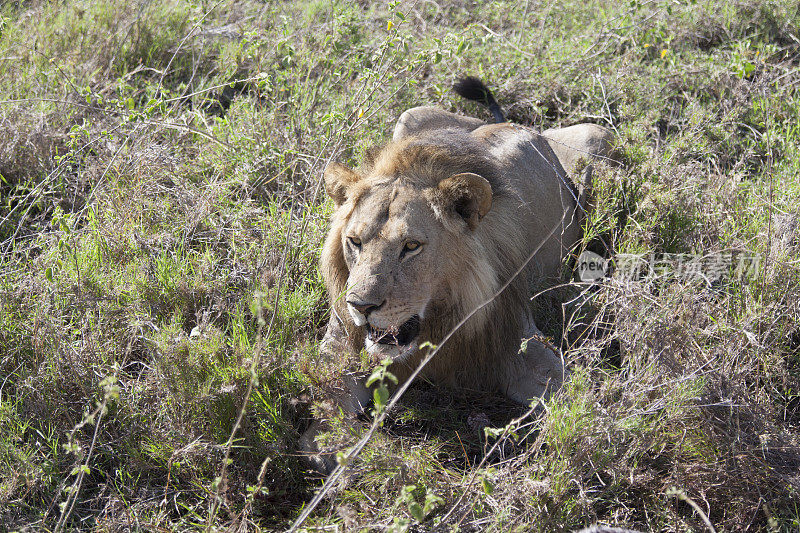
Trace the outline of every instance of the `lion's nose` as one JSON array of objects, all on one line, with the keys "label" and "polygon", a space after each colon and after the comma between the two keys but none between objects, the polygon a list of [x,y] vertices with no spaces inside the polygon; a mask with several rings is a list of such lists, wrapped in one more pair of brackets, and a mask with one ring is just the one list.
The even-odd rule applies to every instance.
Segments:
[{"label": "lion's nose", "polygon": [[377,310],[381,308],[386,301],[379,303],[381,304],[376,304],[372,302],[363,301],[359,299],[355,298],[348,298],[347,303],[366,317],[372,312]]}]

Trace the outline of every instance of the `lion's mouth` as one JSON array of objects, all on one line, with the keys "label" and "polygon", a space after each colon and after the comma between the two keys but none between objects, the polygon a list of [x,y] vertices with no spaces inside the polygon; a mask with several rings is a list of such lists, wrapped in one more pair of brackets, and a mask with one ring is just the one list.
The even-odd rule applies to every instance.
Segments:
[{"label": "lion's mouth", "polygon": [[368,323],[366,324],[367,334],[367,338],[371,341],[378,344],[404,346],[408,345],[420,334],[420,319],[419,315],[415,315],[398,328],[382,329],[376,328]]}]

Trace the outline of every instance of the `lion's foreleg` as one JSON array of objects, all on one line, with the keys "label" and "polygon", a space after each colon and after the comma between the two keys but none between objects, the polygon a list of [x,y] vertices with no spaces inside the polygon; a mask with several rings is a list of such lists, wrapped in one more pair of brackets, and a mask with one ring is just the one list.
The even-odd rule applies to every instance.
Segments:
[{"label": "lion's foreleg", "polygon": [[[318,408],[321,416],[316,416],[307,429],[299,438],[299,448],[307,457],[312,467],[323,474],[329,473],[336,465],[335,454],[337,449],[333,447],[319,446],[322,435],[332,429],[328,420],[343,415],[349,424],[370,405],[372,398],[372,391],[366,387],[367,375],[360,372],[346,373],[339,378],[329,383],[321,385],[322,393],[325,400]],[[325,357],[336,358],[345,357],[351,350],[349,343],[350,336],[334,307],[323,339],[320,345],[320,351]]]},{"label": "lion's foreleg", "polygon": [[345,375],[334,384],[323,387],[326,400],[319,408],[324,414],[315,418],[299,440],[299,446],[302,452],[307,456],[312,467],[323,474],[329,473],[336,465],[335,455],[338,450],[335,446],[331,447],[320,446],[319,441],[323,433],[331,430],[331,425],[327,420],[344,415],[346,425],[355,423],[355,418],[363,412],[370,404],[372,400],[372,391],[366,387],[366,373],[351,373]]}]

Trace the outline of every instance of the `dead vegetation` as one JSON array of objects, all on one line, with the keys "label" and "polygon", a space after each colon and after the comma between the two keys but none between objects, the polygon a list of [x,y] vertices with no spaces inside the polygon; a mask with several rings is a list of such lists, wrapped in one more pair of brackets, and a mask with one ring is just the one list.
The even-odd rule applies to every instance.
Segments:
[{"label": "dead vegetation", "polygon": [[[423,383],[411,388],[304,526],[339,526],[341,530],[571,530],[597,523],[655,531],[707,530],[698,507],[717,530],[795,530],[800,524],[800,274],[797,263],[800,13],[792,2],[531,2],[526,4],[403,2],[393,6],[331,3],[173,2],[10,2],[0,8],[0,530],[286,530],[321,486],[298,454],[297,440],[332,374],[354,361],[322,360],[317,349],[327,307],[316,263],[330,208],[319,192],[320,171],[332,157],[355,165],[368,147],[385,140],[389,124],[406,108],[426,103],[481,117],[483,110],[451,96],[449,85],[465,72],[487,79],[512,120],[540,129],[592,120],[617,131],[622,164],[595,171],[596,212],[586,224],[586,247],[619,259],[603,284],[572,283],[535,294],[541,328],[562,349],[574,375],[566,389],[534,415],[495,397],[450,394]],[[724,258],[718,277],[687,275],[689,257]],[[619,257],[641,255],[660,268],[629,275]],[[330,436],[344,446],[353,445],[369,423]]]}]

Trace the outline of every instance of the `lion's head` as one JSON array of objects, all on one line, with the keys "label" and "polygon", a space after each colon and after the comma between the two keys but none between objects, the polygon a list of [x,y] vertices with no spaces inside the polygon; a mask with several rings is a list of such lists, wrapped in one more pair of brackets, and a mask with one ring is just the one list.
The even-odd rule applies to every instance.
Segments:
[{"label": "lion's head", "polygon": [[479,299],[495,286],[494,268],[480,261],[487,253],[479,236],[481,221],[491,209],[494,193],[488,180],[482,175],[492,171],[489,163],[480,159],[463,146],[455,151],[446,139],[433,143],[412,139],[392,144],[359,172],[335,163],[328,166],[325,173],[326,190],[336,205],[333,225],[323,252],[323,270],[333,300],[340,302],[336,307],[347,314],[346,321],[358,328],[368,352],[377,358],[389,357],[395,360],[407,360],[422,341],[438,341],[434,334],[456,317],[473,309]]}]

